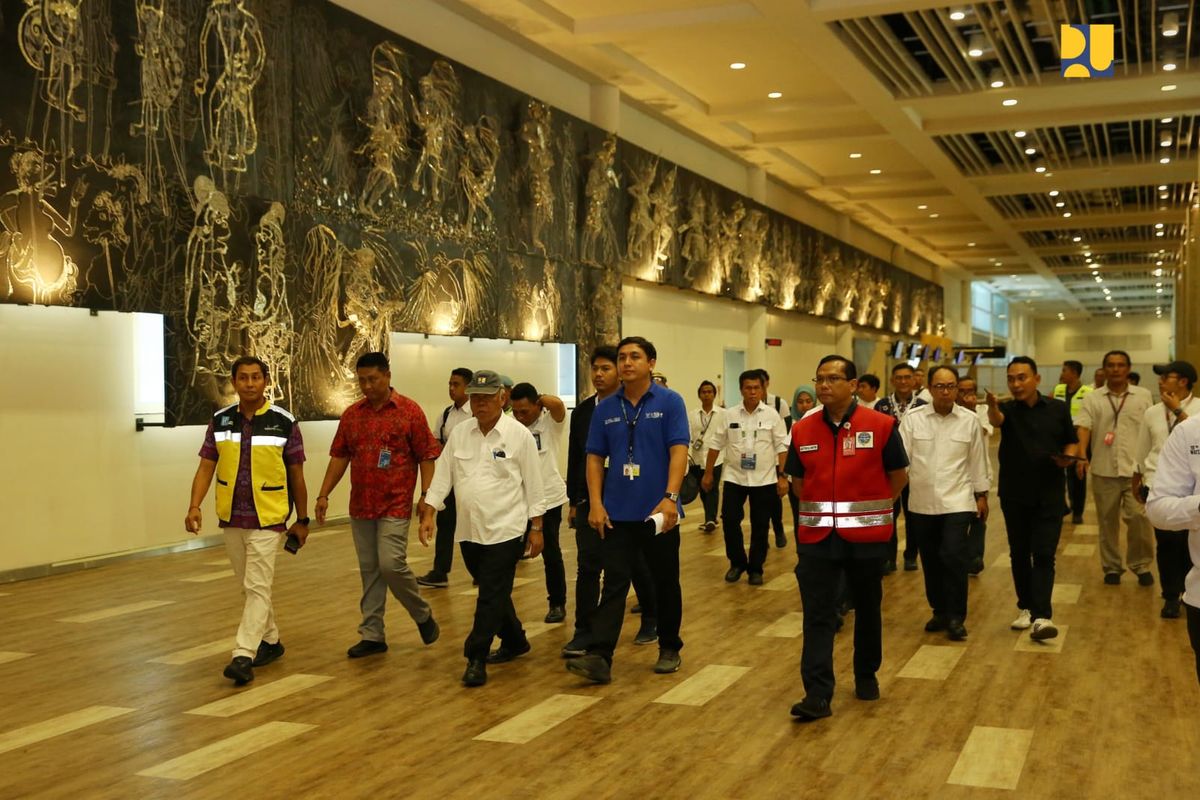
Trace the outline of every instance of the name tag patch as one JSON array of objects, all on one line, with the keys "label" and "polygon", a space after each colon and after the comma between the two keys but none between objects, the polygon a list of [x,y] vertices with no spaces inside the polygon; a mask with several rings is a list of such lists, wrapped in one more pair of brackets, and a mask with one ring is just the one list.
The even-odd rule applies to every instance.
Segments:
[{"label": "name tag patch", "polygon": [[811,445],[805,445],[797,447],[797,452],[803,453],[804,452],[811,452],[819,450],[819,445],[815,444]]},{"label": "name tag patch", "polygon": [[870,431],[861,431],[856,433],[855,443],[857,448],[864,449],[869,449],[874,447],[874,434]]},{"label": "name tag patch", "polygon": [[1190,455],[1200,455],[1200,445],[1190,445]]}]

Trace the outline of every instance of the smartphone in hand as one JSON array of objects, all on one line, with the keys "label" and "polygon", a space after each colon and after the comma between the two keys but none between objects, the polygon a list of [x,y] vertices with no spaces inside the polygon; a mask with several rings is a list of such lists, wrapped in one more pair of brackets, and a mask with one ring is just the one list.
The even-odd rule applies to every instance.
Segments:
[{"label": "smartphone in hand", "polygon": [[298,537],[293,533],[288,533],[284,546],[284,550],[294,555],[297,553],[301,546]]}]

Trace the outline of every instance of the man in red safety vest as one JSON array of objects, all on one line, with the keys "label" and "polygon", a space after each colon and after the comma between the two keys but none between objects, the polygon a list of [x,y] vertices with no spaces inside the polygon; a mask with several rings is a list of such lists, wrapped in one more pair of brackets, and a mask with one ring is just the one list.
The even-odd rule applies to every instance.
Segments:
[{"label": "man in red safety vest", "polygon": [[799,500],[796,573],[803,604],[803,641],[801,671],[806,697],[791,707],[792,715],[806,722],[830,716],[834,686],[833,649],[840,581],[844,578],[855,608],[854,667],[857,697],[862,700],[878,700],[879,688],[876,673],[882,661],[881,599],[883,563],[888,558],[893,527],[892,505],[907,482],[908,459],[894,417],[859,406],[855,398],[857,371],[851,359],[833,354],[821,359],[813,382],[823,413],[808,416],[793,427],[785,473],[792,476],[792,490]]}]

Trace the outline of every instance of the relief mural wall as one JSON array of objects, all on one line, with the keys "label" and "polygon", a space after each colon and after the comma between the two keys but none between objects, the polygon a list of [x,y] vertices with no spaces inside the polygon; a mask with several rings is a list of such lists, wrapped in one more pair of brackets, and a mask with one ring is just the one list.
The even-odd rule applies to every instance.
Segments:
[{"label": "relief mural wall", "polygon": [[275,396],[304,418],[336,416],[357,395],[352,366],[362,351],[386,348],[389,331],[404,331],[578,343],[582,365],[591,346],[619,338],[622,275],[897,332],[934,332],[941,325],[941,290],[600,130],[319,0],[0,0],[0,76],[7,87],[0,108],[0,273],[0,301],[163,313],[167,319],[169,417],[180,424],[205,421],[213,407],[231,398],[228,365],[243,352],[255,352],[271,366]]}]

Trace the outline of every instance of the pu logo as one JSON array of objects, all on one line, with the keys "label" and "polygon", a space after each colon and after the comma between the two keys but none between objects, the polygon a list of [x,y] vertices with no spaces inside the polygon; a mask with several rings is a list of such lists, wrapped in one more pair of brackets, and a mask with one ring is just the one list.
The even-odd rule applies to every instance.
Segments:
[{"label": "pu logo", "polygon": [[1114,72],[1114,26],[1109,24],[1083,25],[1061,25],[1061,77],[1074,78],[1113,77]]}]

